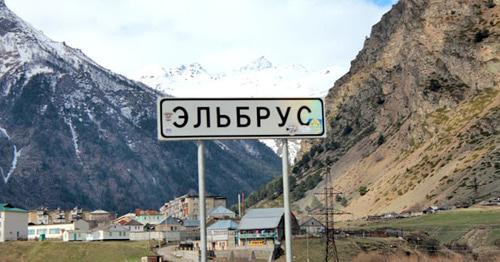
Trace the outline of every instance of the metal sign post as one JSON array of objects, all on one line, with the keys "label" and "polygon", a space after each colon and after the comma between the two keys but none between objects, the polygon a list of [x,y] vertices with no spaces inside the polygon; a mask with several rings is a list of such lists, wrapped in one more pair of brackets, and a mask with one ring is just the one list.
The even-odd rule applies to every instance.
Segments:
[{"label": "metal sign post", "polygon": [[292,240],[291,219],[291,214],[289,196],[290,192],[289,185],[289,181],[288,168],[289,164],[288,157],[288,139],[282,139],[282,155],[283,189],[284,212],[285,218],[285,246],[286,262],[292,262]]},{"label": "metal sign post", "polygon": [[198,168],[199,198],[199,209],[200,231],[200,262],[206,262],[207,258],[207,245],[206,222],[206,216],[205,193],[205,174],[204,151],[205,147],[203,141],[198,141]]}]

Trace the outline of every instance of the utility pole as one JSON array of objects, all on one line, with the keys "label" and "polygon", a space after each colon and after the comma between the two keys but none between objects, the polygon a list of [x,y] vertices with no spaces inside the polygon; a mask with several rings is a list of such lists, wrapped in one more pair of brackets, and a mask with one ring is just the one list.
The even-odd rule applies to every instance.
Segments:
[{"label": "utility pole", "polygon": [[323,214],[325,218],[325,239],[326,237],[325,246],[325,253],[324,262],[339,262],[338,252],[335,241],[335,236],[334,217],[335,213],[334,208],[334,196],[343,193],[334,190],[333,188],[329,187],[330,183],[329,174],[325,174],[326,179],[323,193],[316,193],[319,195],[324,195],[324,203]]}]

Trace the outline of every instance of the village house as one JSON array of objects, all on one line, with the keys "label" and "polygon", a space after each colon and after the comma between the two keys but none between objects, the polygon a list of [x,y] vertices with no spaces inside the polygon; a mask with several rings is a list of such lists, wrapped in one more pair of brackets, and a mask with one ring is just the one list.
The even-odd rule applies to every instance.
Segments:
[{"label": "village house", "polygon": [[316,236],[321,234],[325,232],[325,227],[320,221],[313,217],[307,217],[302,220],[300,224],[300,228],[302,232],[302,233]]},{"label": "village house", "polygon": [[238,224],[231,220],[220,220],[207,227],[207,250],[226,250],[232,248],[236,245],[235,237],[235,233],[238,228]]},{"label": "village house", "polygon": [[128,213],[119,217],[114,220],[113,221],[114,224],[119,224],[123,221],[127,222],[133,219],[135,220],[136,217],[135,213]]},{"label": "village house", "polygon": [[115,220],[115,215],[107,211],[99,209],[99,210],[92,211],[88,216],[88,220],[95,221],[99,223],[104,222],[108,222],[113,220],[114,218]]},{"label": "village house", "polygon": [[66,230],[68,231],[64,231],[62,240],[66,242],[71,241],[87,241],[87,237],[90,232],[91,234],[91,231],[89,230]]},{"label": "village house", "polygon": [[151,225],[156,225],[161,223],[165,218],[162,214],[148,215],[144,214],[146,215],[140,215],[135,217],[135,220],[140,223],[144,225],[148,224]]},{"label": "village house", "polygon": [[144,225],[141,223],[133,219],[131,219],[127,221],[122,220],[121,222],[115,223],[119,225],[120,225],[125,228],[130,232],[143,232],[144,230]]},{"label": "village house", "polygon": [[118,240],[129,240],[129,232],[126,227],[119,225],[111,224],[109,225],[101,226],[93,230],[92,231],[92,232],[87,234],[87,241],[95,241]]},{"label": "village house", "polygon": [[28,239],[32,240],[36,239],[38,240],[53,239],[57,239],[62,240],[64,232],[68,231],[81,230],[90,230],[89,222],[82,220],[77,220],[71,223],[50,224],[44,225],[43,224],[37,225],[28,225]]},{"label": "village house", "polygon": [[[239,246],[250,247],[273,247],[276,243],[281,242],[284,238],[284,208],[262,208],[260,209],[249,209],[245,215],[242,218],[239,225],[237,233],[237,242]],[[291,213],[292,229],[296,234],[299,228],[295,216]]]},{"label": "village house", "polygon": [[33,224],[50,224],[51,222],[49,214],[49,210],[46,208],[40,208],[36,210],[32,210],[28,211],[28,223]]},{"label": "village house", "polygon": [[157,231],[161,231],[165,232],[170,231],[174,232],[183,231],[185,230],[185,227],[181,224],[183,224],[183,221],[181,219],[170,216],[169,216],[156,226],[155,230]]},{"label": "village house", "polygon": [[218,206],[208,211],[208,219],[234,219],[236,216],[235,212],[232,211],[223,206]]},{"label": "village house", "polygon": [[0,242],[15,240],[22,240],[28,238],[27,231],[28,218],[28,214],[26,210],[18,208],[6,203],[0,203]]},{"label": "village house", "polygon": [[114,240],[112,241],[121,240],[129,240],[129,230],[125,227],[120,225],[111,224],[107,225],[100,226],[92,230],[68,230],[64,232],[62,240],[67,242],[68,241],[101,241]]},{"label": "village house", "polygon": [[[171,216],[183,219],[189,218],[192,219],[198,219],[199,213],[199,208],[198,204],[199,202],[198,195],[194,194],[188,194],[178,197],[164,204],[160,209],[161,213],[163,213],[166,217]],[[206,195],[206,210],[210,210],[216,207],[221,206],[226,207],[227,202],[227,198],[222,196],[210,195]]]},{"label": "village house", "polygon": [[200,221],[196,219],[185,219],[183,220],[182,221],[182,225],[185,229],[185,231],[199,231],[200,227]]},{"label": "village house", "polygon": [[32,210],[28,211],[28,224],[49,224],[66,223],[70,223],[73,221],[81,219],[89,219],[88,214],[89,216],[89,211],[84,211],[80,208],[76,207],[70,210],[63,210],[59,208],[54,210],[50,210],[42,207],[36,210]]}]

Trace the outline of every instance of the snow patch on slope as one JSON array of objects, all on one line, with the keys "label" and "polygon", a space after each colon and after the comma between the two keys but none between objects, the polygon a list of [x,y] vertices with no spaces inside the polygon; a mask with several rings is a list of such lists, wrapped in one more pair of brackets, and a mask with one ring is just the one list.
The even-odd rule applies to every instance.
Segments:
[{"label": "snow patch on slope", "polygon": [[222,142],[218,140],[215,140],[214,143],[219,146],[222,150],[227,151],[231,150]]},{"label": "snow patch on slope", "polygon": [[25,73],[25,81],[23,85],[24,85],[33,77],[39,74],[47,73],[51,73],[55,72],[50,68],[45,66],[35,65],[37,66],[30,67]]},{"label": "snow patch on slope", "polygon": [[[297,155],[300,150],[302,140],[298,139],[289,139],[288,142],[289,160],[291,164],[295,164]],[[260,141],[273,150],[277,155],[282,156],[282,152],[281,145],[279,141],[279,139],[261,139]]]},{"label": "snow patch on slope", "polygon": [[[7,174],[5,176],[4,171],[0,166],[0,172],[4,181],[4,183],[8,183],[8,181],[11,176],[14,172],[17,166],[18,159],[21,155],[21,153],[22,149],[21,148],[18,152],[16,145],[14,143],[13,148],[13,159],[11,163],[11,166]],[[11,141],[11,138],[8,133],[7,130],[1,127],[0,128],[0,134],[6,138],[7,138],[7,140]]]},{"label": "snow patch on slope", "polygon": [[71,119],[69,119],[65,118],[65,121],[68,125],[70,129],[72,137],[73,144],[75,152],[76,157],[80,160],[80,152],[78,144],[78,135],[72,123]]},{"label": "snow patch on slope", "polygon": [[0,127],[0,133],[4,136],[10,141],[11,139],[6,130],[7,129],[3,129],[5,128]]},{"label": "snow patch on slope", "polygon": [[13,155],[13,159],[11,165],[11,167],[7,175],[4,175],[3,169],[0,166],[0,170],[5,184],[7,184],[9,179],[14,172],[17,166],[18,159],[21,155],[21,153],[22,149],[21,148],[18,152],[16,145],[14,145],[13,148],[14,150]]}]

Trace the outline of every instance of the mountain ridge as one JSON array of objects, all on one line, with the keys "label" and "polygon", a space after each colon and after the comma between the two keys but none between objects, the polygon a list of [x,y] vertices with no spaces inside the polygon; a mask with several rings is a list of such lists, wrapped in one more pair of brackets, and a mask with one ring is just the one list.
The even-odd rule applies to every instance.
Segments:
[{"label": "mountain ridge", "polygon": [[[445,1],[401,0],[374,26],[362,49],[352,62],[349,72],[336,81],[326,97],[328,129],[328,136],[325,140],[304,141],[303,150],[294,168],[297,184],[294,207],[303,214],[322,208],[315,194],[323,190],[326,175],[330,175],[330,186],[343,193],[336,198],[336,208],[353,215],[338,216],[341,220],[389,212],[420,210],[429,205],[451,206],[456,205],[468,205],[499,195],[500,158],[499,87],[500,80],[499,13],[498,6],[482,1]],[[306,179],[320,174],[324,179],[312,188],[305,185]],[[274,204],[268,199],[259,205]]]},{"label": "mountain ridge", "polygon": [[[161,93],[141,83],[133,81],[102,67],[86,56],[79,50],[51,40],[17,16],[4,5],[0,9],[0,114],[0,166],[3,178],[0,182],[0,200],[29,208],[41,206],[69,208],[78,205],[87,208],[102,208],[123,212],[139,207],[148,208],[158,208],[167,200],[197,188],[196,147],[195,142],[178,142],[160,143],[156,137],[156,99]],[[257,141],[240,141],[226,140],[206,143],[207,179],[208,193],[225,194],[232,203],[236,198],[236,193],[242,191],[249,192],[279,173],[279,160],[271,150]],[[233,184],[230,189],[224,184]]]}]

